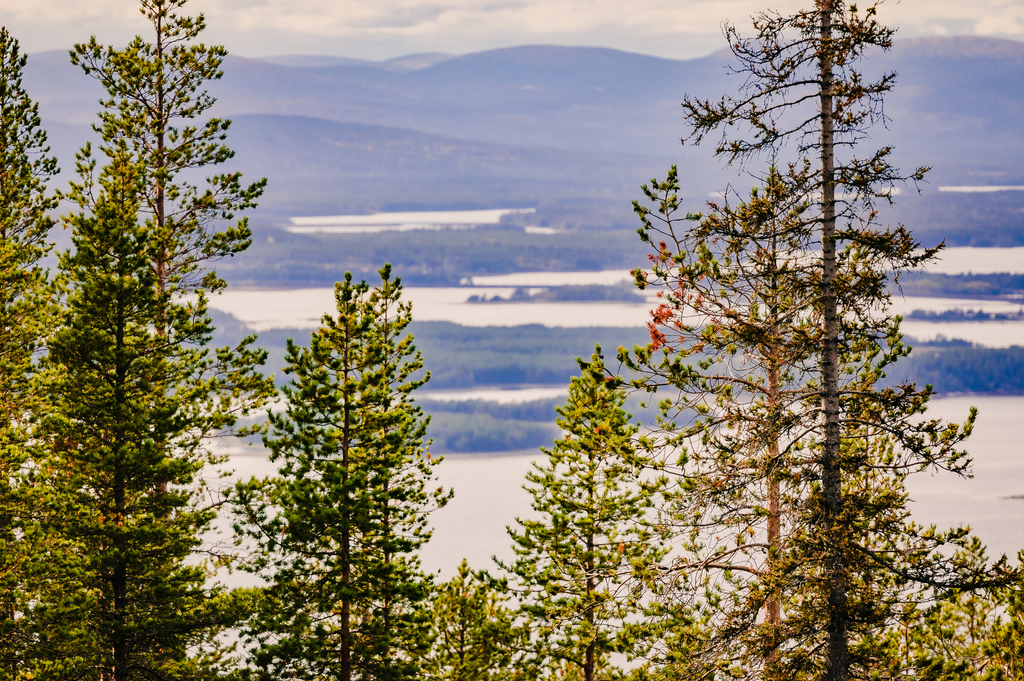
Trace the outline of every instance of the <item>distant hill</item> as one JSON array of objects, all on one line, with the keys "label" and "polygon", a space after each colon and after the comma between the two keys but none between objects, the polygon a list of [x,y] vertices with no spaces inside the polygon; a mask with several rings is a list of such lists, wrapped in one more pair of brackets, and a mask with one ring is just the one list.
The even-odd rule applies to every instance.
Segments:
[{"label": "distant hill", "polygon": [[[278,215],[317,215],[384,210],[430,208],[442,197],[444,203],[454,207],[535,206],[542,203],[572,199],[612,200],[631,195],[642,179],[664,172],[671,159],[631,154],[572,151],[471,141],[400,129],[295,116],[244,114],[234,117],[230,140],[238,152],[233,164],[253,177],[266,176],[272,179],[262,206]],[[631,211],[627,202],[622,202],[618,213],[628,221]]]},{"label": "distant hill", "polygon": [[259,61],[285,66],[302,67],[358,66],[379,69],[392,72],[401,73],[427,68],[456,56],[445,53],[423,53],[408,55],[386,60],[376,61],[328,56],[304,55],[283,55],[259,58]]},{"label": "distant hill", "polygon": [[[215,113],[236,119],[229,143],[238,151],[237,166],[251,175],[269,175],[273,187],[263,208],[276,214],[357,211],[400,205],[433,207],[597,201],[619,206],[613,224],[629,220],[629,199],[637,197],[639,184],[679,162],[691,209],[729,181],[741,186],[750,180],[709,158],[710,148],[680,147],[678,139],[683,132],[679,102],[686,93],[713,97],[736,92],[743,77],[730,75],[725,52],[682,62],[599,48],[526,46],[459,56],[419,54],[379,63],[316,57],[280,57],[263,60],[228,57],[224,79],[212,88],[219,100]],[[898,71],[899,79],[886,104],[889,124],[871,129],[871,146],[892,144],[899,165],[933,167],[920,196],[905,190],[889,217],[908,223],[926,240],[946,239],[949,244],[1024,244],[1024,192],[997,194],[939,194],[938,185],[1024,185],[1024,43],[990,38],[956,37],[899,41],[893,51],[870,58],[868,72]],[[25,81],[48,123],[59,124],[54,143],[68,169],[74,131],[92,121],[101,91],[68,62],[65,52],[31,54]]]}]

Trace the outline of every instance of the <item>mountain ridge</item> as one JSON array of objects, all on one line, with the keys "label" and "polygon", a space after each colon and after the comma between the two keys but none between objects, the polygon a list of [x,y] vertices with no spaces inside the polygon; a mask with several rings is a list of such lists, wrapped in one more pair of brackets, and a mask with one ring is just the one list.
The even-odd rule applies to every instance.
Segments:
[{"label": "mountain ridge", "polygon": [[[213,114],[238,120],[227,142],[238,151],[237,165],[249,175],[267,174],[273,184],[263,208],[275,214],[377,210],[384,206],[411,205],[430,207],[516,205],[602,201],[626,207],[605,220],[596,209],[585,213],[599,225],[623,224],[640,185],[677,162],[693,210],[699,210],[710,192],[752,181],[737,168],[725,169],[707,147],[679,146],[684,129],[680,104],[685,93],[712,98],[737,91],[743,80],[729,75],[727,50],[692,60],[672,60],[610,49],[532,45],[459,55],[420,69],[398,72],[364,64],[325,67],[287,66],[239,57],[226,59],[224,80],[210,85],[218,101]],[[891,51],[876,53],[864,63],[870,74],[897,71],[899,78],[885,105],[890,122],[870,129],[865,147],[894,146],[894,163],[905,168],[932,166],[921,197],[910,190],[899,198],[894,216],[910,224],[922,223],[929,237],[962,244],[1024,243],[1024,213],[1017,196],[938,194],[935,185],[1024,184],[1024,68],[1024,42],[963,36],[900,40]],[[45,120],[60,126],[63,166],[72,168],[69,140],[78,128],[93,122],[102,90],[68,62],[62,51],[30,55],[25,81]],[[377,140],[391,155],[374,158],[362,126],[372,126]],[[273,130],[274,145],[255,130],[255,116],[286,117],[265,119]],[[295,193],[288,201],[272,187]]]}]

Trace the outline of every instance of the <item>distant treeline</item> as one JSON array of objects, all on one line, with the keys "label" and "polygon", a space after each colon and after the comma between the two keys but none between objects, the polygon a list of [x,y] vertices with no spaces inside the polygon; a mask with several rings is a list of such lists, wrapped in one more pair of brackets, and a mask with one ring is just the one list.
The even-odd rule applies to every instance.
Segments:
[{"label": "distant treeline", "polygon": [[[578,371],[576,357],[589,357],[599,343],[611,366],[618,346],[630,347],[648,342],[647,329],[604,327],[574,328],[552,328],[536,325],[505,327],[468,327],[448,322],[414,322],[410,327],[431,376],[429,390],[511,385],[565,385]],[[914,350],[911,356],[890,368],[888,381],[892,383],[908,378],[933,385],[940,393],[973,392],[995,394],[1024,394],[1024,348],[982,348],[957,339],[921,342],[908,339]],[[279,385],[288,381],[283,373],[285,341],[289,337],[301,344],[308,344],[309,330],[287,329],[260,332],[258,342],[270,355],[267,371],[274,373]],[[488,413],[492,418],[531,421],[540,419],[525,415],[528,407],[521,405],[465,406],[437,403],[432,412]],[[218,337],[214,340],[221,344],[236,342],[249,330],[227,315],[216,314]],[[533,405],[529,409],[554,409],[550,406]]]},{"label": "distant treeline", "polygon": [[420,231],[353,234],[294,234],[274,227],[256,225],[254,240],[244,259],[232,259],[221,264],[219,270],[232,285],[257,286],[332,286],[350,270],[357,279],[373,280],[381,262],[390,261],[406,285],[421,286],[458,285],[467,276],[501,274],[529,271],[596,271],[608,269],[629,269],[644,261],[645,248],[633,231],[602,231],[599,238],[589,238],[579,232],[564,232],[553,234],[529,234],[514,225],[461,230]]},{"label": "distant treeline", "polygon": [[930,384],[940,393],[978,393],[1004,395],[1024,394],[1024,347],[993,348],[953,346],[949,347],[917,347],[909,358],[898,363],[890,373],[889,382],[894,383],[903,378],[916,380],[919,385]]},{"label": "distant treeline", "polygon": [[[565,405],[567,397],[563,397],[511,404],[503,404],[481,400],[445,401],[421,399],[416,402],[432,417],[427,431],[433,442],[430,450],[437,453],[473,453],[506,452],[550,446],[559,433],[555,426],[556,408]],[[653,422],[653,409],[644,407],[641,395],[634,395],[627,400],[626,411],[646,423]]]},{"label": "distant treeline", "polygon": [[619,302],[642,303],[646,299],[630,284],[608,286],[562,286],[545,288],[532,294],[530,288],[518,288],[506,298],[496,295],[489,297],[485,295],[472,295],[467,302],[474,303],[535,302]]},{"label": "distant treeline", "polygon": [[553,417],[549,423],[509,419],[504,420],[482,413],[471,414],[449,413],[432,413],[428,408],[431,418],[427,433],[432,440],[431,451],[437,453],[479,453],[536,450],[541,446],[550,445],[559,436]]},{"label": "distant treeline", "polygon": [[997,273],[989,274],[959,274],[955,275],[918,272],[909,272],[901,275],[898,282],[891,287],[894,294],[912,296],[983,297],[1011,296],[1024,294],[1024,274]]}]

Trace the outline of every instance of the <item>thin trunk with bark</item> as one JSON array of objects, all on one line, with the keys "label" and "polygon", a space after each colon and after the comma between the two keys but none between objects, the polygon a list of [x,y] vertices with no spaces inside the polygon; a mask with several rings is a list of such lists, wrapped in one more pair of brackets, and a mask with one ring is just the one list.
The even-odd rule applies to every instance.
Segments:
[{"label": "thin trunk with bark", "polygon": [[[340,673],[341,681],[351,681],[352,677],[350,624],[351,620],[351,595],[350,591],[351,579],[351,496],[348,484],[350,468],[351,418],[351,406],[346,396],[343,407],[342,468],[343,482],[346,498],[341,501],[343,505],[340,552],[341,556],[341,574],[343,589],[340,629],[341,638]],[[343,385],[348,383],[348,374],[346,370]],[[346,367],[349,358],[346,356]],[[346,355],[348,351],[346,344]]]},{"label": "thin trunk with bark", "polygon": [[[164,51],[162,25],[162,18],[158,15],[155,22],[156,34],[156,43],[157,79],[155,88],[157,120],[156,140],[157,154],[152,163],[156,171],[157,182],[154,206],[154,218],[159,244],[154,266],[158,284],[158,290],[161,296],[166,292],[168,283],[167,250],[164,231],[166,222],[165,211],[166,194],[164,185],[165,179],[163,173],[166,167],[165,148],[165,135],[166,119],[164,111],[165,101],[165,86],[163,76],[163,57]],[[158,333],[162,336],[166,334],[166,322],[162,313],[157,325]]]},{"label": "thin trunk with bark", "polygon": [[[768,565],[770,573],[774,574],[774,569],[778,561],[777,555],[772,549],[778,549],[781,536],[781,513],[780,484],[777,468],[780,451],[778,433],[776,429],[772,434],[769,446],[770,465],[768,487],[767,543],[769,547]],[[778,592],[772,592],[766,602],[765,609],[765,621],[771,628],[781,624],[781,601]],[[777,406],[779,398],[779,372],[777,367],[773,366],[769,370],[769,398],[772,404],[772,413],[777,415]]]},{"label": "thin trunk with bark", "polygon": [[[584,681],[594,681],[596,662],[596,644],[593,638],[594,634],[595,620],[594,606],[592,601],[595,584],[593,576],[593,561],[588,559],[587,566],[586,593],[589,606],[586,614],[586,618],[589,625],[591,639],[588,643],[585,652],[584,669]],[[587,550],[592,554],[594,546],[593,535],[587,537]]]},{"label": "thin trunk with bark", "polygon": [[822,343],[821,372],[822,405],[824,410],[824,433],[821,456],[823,511],[823,545],[827,552],[825,564],[827,584],[827,647],[825,681],[846,681],[849,676],[848,627],[845,538],[841,525],[842,499],[840,458],[839,349],[839,326],[838,305],[834,285],[837,266],[833,100],[832,17],[834,0],[819,0],[820,23],[819,28],[820,106],[821,131],[820,144],[822,197],[821,216],[823,338]]},{"label": "thin trunk with bark", "polygon": [[[112,642],[113,664],[112,677],[113,681],[127,681],[129,664],[128,655],[128,644],[125,638],[125,611],[127,603],[128,581],[126,558],[129,554],[124,535],[115,528],[126,525],[127,503],[127,482],[122,462],[119,456],[114,465],[113,495],[114,517],[107,519],[108,524],[113,521],[115,537],[112,548],[116,551],[116,561],[111,574],[112,610],[110,624],[116,629]],[[115,334],[117,370],[114,397],[116,405],[123,407],[114,412],[119,416],[124,412],[123,406],[128,402],[125,387],[127,380],[127,369],[123,361],[125,350],[125,328],[123,314],[118,323]],[[120,447],[115,447],[115,452],[123,449],[123,442]]]}]

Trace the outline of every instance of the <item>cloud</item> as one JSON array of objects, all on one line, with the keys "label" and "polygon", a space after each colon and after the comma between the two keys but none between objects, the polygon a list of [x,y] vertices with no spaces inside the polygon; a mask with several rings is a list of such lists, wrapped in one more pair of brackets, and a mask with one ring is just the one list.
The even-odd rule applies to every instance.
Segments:
[{"label": "cloud", "polygon": [[[675,58],[698,57],[722,46],[720,23],[728,19],[742,27],[749,24],[749,16],[768,7],[786,12],[808,5],[809,0],[631,0],[628,4],[618,0],[255,0],[192,0],[185,10],[206,13],[210,28],[207,40],[225,43],[232,52],[254,56],[285,53],[319,53],[368,58],[384,58],[419,51],[444,51],[462,53],[504,46],[537,43],[599,45]],[[133,0],[0,0],[0,20],[20,38],[29,51],[64,48],[95,33],[103,42],[122,43],[147,29]],[[891,0],[880,11],[884,21],[901,27],[900,36],[974,34],[1024,38],[1024,4],[1016,0],[904,0],[898,3]]]}]

